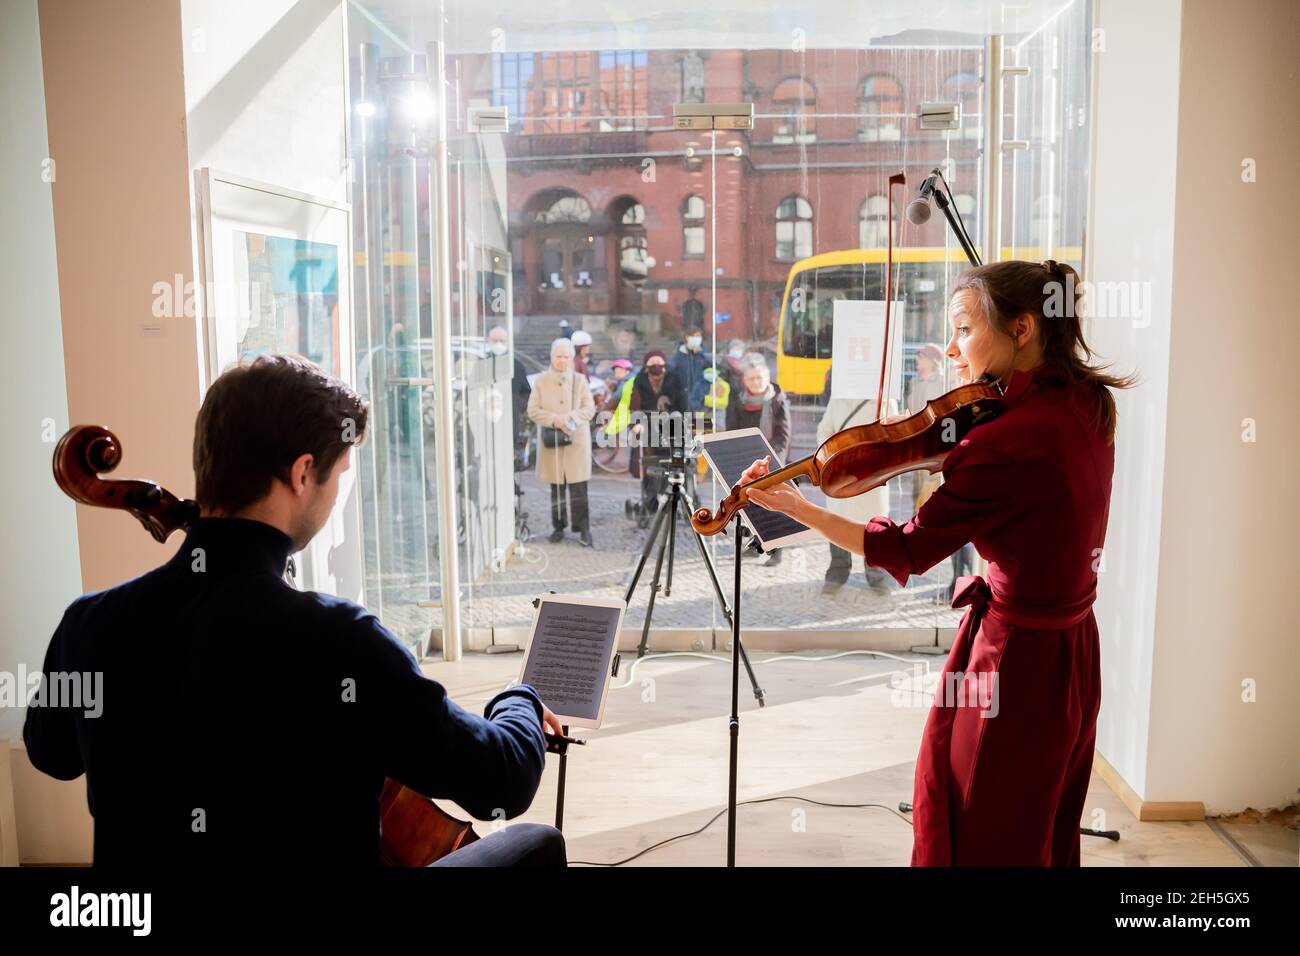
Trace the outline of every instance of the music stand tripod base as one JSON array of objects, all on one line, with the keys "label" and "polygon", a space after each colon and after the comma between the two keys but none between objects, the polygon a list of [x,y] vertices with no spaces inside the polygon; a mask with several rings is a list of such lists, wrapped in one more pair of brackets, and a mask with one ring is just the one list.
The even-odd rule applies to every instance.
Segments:
[{"label": "music stand tripod base", "polygon": [[[653,547],[658,543],[658,549],[641,637],[637,649],[638,660],[648,653],[648,638],[657,597],[662,586],[665,596],[670,596],[678,512],[689,517],[690,507],[683,490],[684,475],[670,471],[667,475],[669,489],[667,493],[660,495],[661,503],[635,570],[624,596],[625,603],[629,605]],[[696,542],[725,620],[734,627],[732,611],[723,592],[714,566],[701,535],[691,526],[691,533]],[[760,706],[765,706],[765,693],[758,683],[750,661],[742,645],[733,640],[733,655],[737,650],[749,677],[754,696]],[[735,548],[738,556],[743,545],[741,523],[736,523]],[[666,554],[668,562],[668,578],[663,582],[663,567]]]}]

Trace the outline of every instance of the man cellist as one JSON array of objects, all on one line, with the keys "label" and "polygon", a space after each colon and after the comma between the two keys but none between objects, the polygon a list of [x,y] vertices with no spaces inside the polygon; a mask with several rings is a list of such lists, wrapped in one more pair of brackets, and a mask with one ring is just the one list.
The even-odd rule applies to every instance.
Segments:
[{"label": "man cellist", "polygon": [[[558,735],[561,727],[530,686],[516,686],[491,699],[482,718],[458,708],[439,684],[423,676],[412,653],[370,613],[345,599],[295,589],[283,579],[287,561],[317,534],[332,510],[352,448],[364,435],[369,407],[355,392],[301,358],[266,356],[226,371],[211,384],[197,417],[193,454],[199,515],[173,559],[134,580],[78,599],[64,614],[47,651],[43,674],[99,674],[103,701],[98,716],[38,699],[28,709],[23,737],[33,766],[61,780],[86,775],[96,864],[237,866],[271,858],[292,866],[376,864],[379,860],[381,790],[387,777],[429,797],[452,799],[479,819],[515,818],[529,807],[544,771],[544,728]],[[564,865],[564,838],[552,827],[518,823],[443,858],[447,865]]]}]

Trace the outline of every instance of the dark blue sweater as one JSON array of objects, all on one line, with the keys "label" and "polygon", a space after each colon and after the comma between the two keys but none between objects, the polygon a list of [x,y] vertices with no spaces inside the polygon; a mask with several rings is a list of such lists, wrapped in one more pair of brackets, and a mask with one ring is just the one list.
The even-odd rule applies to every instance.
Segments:
[{"label": "dark blue sweater", "polygon": [[137,579],[78,599],[66,612],[48,648],[44,672],[100,673],[101,714],[89,718],[82,707],[29,705],[23,734],[33,766],[61,780],[86,775],[96,864],[245,864],[259,860],[295,866],[373,864],[378,860],[380,791],[389,776],[430,797],[451,799],[477,818],[514,817],[528,809],[545,767],[540,702],[531,686],[514,687],[488,702],[483,718],[462,711],[439,684],[423,676],[413,654],[371,614],[346,600],[294,589],[281,578],[292,547],[290,538],[268,524],[238,519],[199,519],[172,560]]}]

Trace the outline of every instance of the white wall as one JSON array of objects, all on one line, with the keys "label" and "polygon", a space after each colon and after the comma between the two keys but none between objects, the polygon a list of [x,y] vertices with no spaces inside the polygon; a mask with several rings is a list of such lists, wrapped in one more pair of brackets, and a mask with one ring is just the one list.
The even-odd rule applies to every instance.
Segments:
[{"label": "white wall", "polygon": [[1102,705],[1098,721],[1098,749],[1139,795],[1145,792],[1152,665],[1160,547],[1172,292],[1179,73],[1180,0],[1152,0],[1141,4],[1100,0],[1094,25],[1102,47],[1096,56],[1093,113],[1096,124],[1092,207],[1087,229],[1086,278],[1091,283],[1136,282],[1151,289],[1151,307],[1146,317],[1096,318],[1089,338],[1095,349],[1120,372],[1138,371],[1140,387],[1116,394],[1119,417],[1112,501],[1096,613],[1102,641]]},{"label": "white wall", "polygon": [[[1159,597],[1154,646],[1147,797],[1154,800],[1200,799],[1211,813],[1283,805],[1300,800],[1300,641],[1296,639],[1295,559],[1300,522],[1300,433],[1295,420],[1296,269],[1300,261],[1297,215],[1300,210],[1300,6],[1292,0],[1185,0],[1183,9],[1173,313]],[[1243,183],[1243,159],[1257,162],[1257,181]],[[1256,441],[1243,441],[1243,419],[1255,421]],[[1243,680],[1256,684],[1256,701],[1243,701]]]},{"label": "white wall", "polygon": [[[52,442],[68,428],[68,418],[51,187],[41,176],[49,152],[36,0],[0,0],[0,102],[4,103],[5,133],[0,139],[0,209],[4,210],[5,228],[0,229],[0,313],[5,347],[0,353],[0,406],[11,411],[0,417],[0,446],[6,449],[0,516],[0,539],[5,543],[0,565],[0,672],[15,673],[22,664],[29,670],[41,667],[49,639],[65,607],[81,593],[81,571],[78,559],[75,506],[54,484],[51,473]],[[0,705],[0,738],[21,736],[23,710]]]},{"label": "white wall", "polygon": [[[1097,612],[1103,639],[1103,700],[1097,748],[1145,801],[1202,801],[1210,814],[1284,805],[1300,797],[1300,701],[1291,684],[1300,667],[1300,644],[1295,638],[1292,568],[1300,506],[1293,491],[1300,451],[1290,392],[1295,293],[1289,282],[1300,256],[1292,219],[1300,199],[1295,173],[1300,137],[1296,63],[1300,55],[1300,8],[1288,0],[1100,2],[1097,25],[1106,32],[1097,64],[1095,177],[1088,260],[1091,281],[1151,283],[1150,314],[1095,323],[1091,338],[1103,356],[1142,376],[1142,386],[1121,395],[1114,496]],[[1242,183],[1242,160],[1257,160],[1258,182]],[[1242,421],[1256,420],[1258,441],[1242,442]],[[1243,702],[1243,680],[1256,682],[1256,702]]]},{"label": "white wall", "polygon": [[347,91],[344,52],[345,9],[339,0],[181,0],[184,41],[185,92],[191,167],[205,167],[340,201],[347,201],[345,124]]},{"label": "white wall", "polygon": [[[179,10],[174,3],[139,4],[132,0],[38,0],[39,44],[29,24],[8,38],[39,64],[44,85],[45,133],[56,176],[52,189],[19,175],[11,181],[52,199],[63,376],[51,367],[51,344],[15,357],[31,366],[13,372],[19,382],[40,375],[44,385],[16,407],[25,411],[42,395],[58,424],[92,422],[112,427],[123,443],[122,475],[148,476],[181,495],[193,494],[190,454],[193,417],[199,403],[197,341],[192,319],[154,316],[154,283],[187,279],[190,265]],[[67,531],[16,552],[34,573],[43,567],[77,568],[77,581],[66,580],[55,593],[23,610],[33,616],[27,641],[44,646],[67,601],[79,592],[115,585],[166,560],[176,545],[160,546],[128,515],[113,510],[78,508],[75,540]],[[19,849],[24,863],[85,862],[90,856],[90,824],[83,781],[59,782],[35,772],[19,749],[12,760]],[[21,247],[3,260],[30,266],[32,273],[15,280],[50,306],[49,269],[27,249],[28,235],[10,228]],[[49,476],[49,446],[34,464],[24,461],[5,472],[21,476],[30,463],[33,484],[38,468]],[[66,380],[66,415],[47,389],[61,389]],[[31,103],[9,117],[10,124],[30,121]],[[21,508],[60,508],[31,495]],[[39,214],[31,248],[49,250],[40,240]],[[26,593],[12,603],[21,607],[30,597]],[[13,417],[22,431],[22,414]]]}]

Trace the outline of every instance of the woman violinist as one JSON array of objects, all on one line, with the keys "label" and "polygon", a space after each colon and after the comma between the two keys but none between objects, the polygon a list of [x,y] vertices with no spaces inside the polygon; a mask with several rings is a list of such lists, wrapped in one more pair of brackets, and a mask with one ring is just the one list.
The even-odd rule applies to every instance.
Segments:
[{"label": "woman violinist", "polygon": [[[1114,459],[1115,403],[1110,390],[1134,383],[1095,367],[1079,319],[1076,272],[1052,260],[1042,263],[1008,261],[974,268],[958,278],[949,304],[952,334],[945,350],[959,378],[973,382],[988,374],[1003,384],[1001,414],[962,437],[944,461],[944,482],[911,519],[901,525],[879,516],[863,525],[816,506],[789,483],[748,493],[764,508],[784,512],[905,583],[971,541],[988,562],[988,579],[967,576],[956,583],[953,607],[966,607],[924,730],[915,773],[913,865],[1079,865],[1079,827],[1091,771],[1100,694],[1098,630],[1092,611],[1107,523]],[[752,466],[742,480],[758,479],[769,470],[765,459]]]}]

